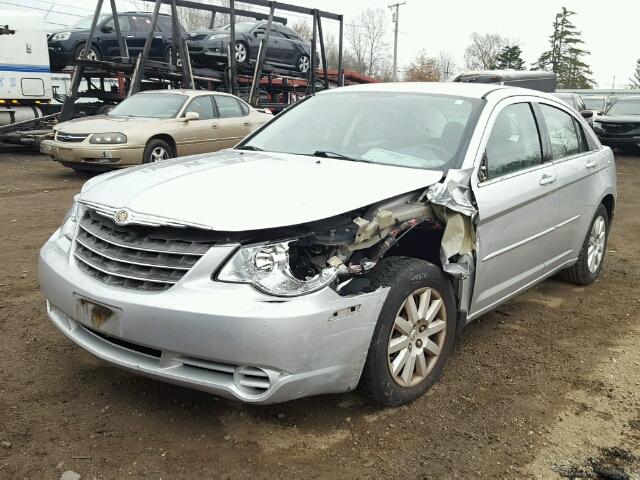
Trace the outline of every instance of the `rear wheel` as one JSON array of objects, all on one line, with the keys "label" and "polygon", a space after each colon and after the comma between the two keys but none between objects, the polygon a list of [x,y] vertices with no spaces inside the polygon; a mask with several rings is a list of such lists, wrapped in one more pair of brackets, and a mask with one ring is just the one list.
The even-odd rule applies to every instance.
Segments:
[{"label": "rear wheel", "polygon": [[[102,59],[99,51],[96,47],[92,45],[87,53],[86,59],[98,61]],[[74,52],[74,58],[80,58],[84,53],[85,47],[84,43],[77,46]]]},{"label": "rear wheel", "polygon": [[240,64],[244,65],[249,64],[249,51],[246,43],[242,42],[236,42],[235,49],[235,60]]},{"label": "rear wheel", "polygon": [[422,396],[437,380],[452,349],[455,337],[456,311],[452,284],[439,267],[422,260],[400,257],[392,257],[381,261],[371,273],[371,281],[369,289],[374,290],[380,287],[391,287],[374,332],[359,386],[364,394],[376,402],[388,406],[397,406],[408,403]]},{"label": "rear wheel", "polygon": [[602,269],[604,261],[604,255],[608,238],[609,224],[609,220],[607,211],[604,205],[600,204],[595,214],[586,237],[583,243],[577,262],[570,267],[562,271],[560,275],[565,280],[578,285],[587,285],[593,282],[598,276]]},{"label": "rear wheel", "polygon": [[174,156],[173,151],[169,144],[165,141],[160,139],[151,139],[147,144],[144,150],[143,157],[143,164],[153,163],[171,158]]},{"label": "rear wheel", "polygon": [[298,57],[298,59],[296,65],[299,72],[303,73],[307,73],[309,71],[310,65],[310,58],[307,54],[303,54]]}]

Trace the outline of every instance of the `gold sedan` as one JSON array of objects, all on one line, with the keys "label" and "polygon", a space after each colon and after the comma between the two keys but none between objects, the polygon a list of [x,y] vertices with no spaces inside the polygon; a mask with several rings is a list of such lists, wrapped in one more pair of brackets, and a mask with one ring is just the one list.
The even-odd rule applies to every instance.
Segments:
[{"label": "gold sedan", "polygon": [[107,114],[76,119],[58,124],[54,129],[54,139],[41,142],[41,152],[50,155],[65,166],[78,170],[101,170],[153,162],[179,156],[210,152],[232,147],[254,130],[272,118],[271,114],[253,108],[237,97],[223,93],[193,90],[157,90],[138,93],[123,101]]}]

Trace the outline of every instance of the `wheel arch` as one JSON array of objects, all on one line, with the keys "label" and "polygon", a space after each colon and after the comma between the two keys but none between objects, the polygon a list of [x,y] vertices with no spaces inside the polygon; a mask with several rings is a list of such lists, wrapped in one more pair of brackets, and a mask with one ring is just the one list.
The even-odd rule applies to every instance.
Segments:
[{"label": "wheel arch", "polygon": [[602,199],[600,203],[604,206],[608,214],[609,226],[611,225],[615,214],[615,203],[616,203],[614,195],[608,192]]},{"label": "wheel arch", "polygon": [[159,133],[161,134],[156,134],[150,137],[145,144],[145,149],[147,145],[148,146],[151,141],[157,139],[165,141],[171,148],[174,157],[177,156],[177,145],[175,139],[169,134],[163,133]]}]

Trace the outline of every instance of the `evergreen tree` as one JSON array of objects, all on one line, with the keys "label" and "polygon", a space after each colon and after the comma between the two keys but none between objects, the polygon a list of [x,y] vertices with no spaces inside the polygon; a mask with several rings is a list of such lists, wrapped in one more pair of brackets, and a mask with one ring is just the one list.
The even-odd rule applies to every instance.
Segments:
[{"label": "evergreen tree", "polygon": [[542,54],[534,65],[535,69],[551,71],[558,75],[558,86],[562,88],[593,88],[594,81],[590,78],[592,71],[583,58],[591,53],[581,47],[584,43],[580,33],[570,19],[576,13],[563,8],[556,16],[553,25],[553,32],[549,39],[550,49]]},{"label": "evergreen tree", "polygon": [[509,46],[507,44],[501,51],[497,58],[497,68],[501,70],[525,70],[525,63],[521,56],[522,52],[518,45]]},{"label": "evergreen tree", "polygon": [[636,63],[634,75],[629,79],[630,81],[630,88],[640,88],[640,59],[638,59]]}]

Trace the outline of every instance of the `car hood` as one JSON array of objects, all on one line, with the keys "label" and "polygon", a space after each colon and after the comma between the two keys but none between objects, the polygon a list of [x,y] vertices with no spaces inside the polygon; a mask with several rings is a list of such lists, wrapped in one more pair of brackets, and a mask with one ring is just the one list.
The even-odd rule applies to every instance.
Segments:
[{"label": "car hood", "polygon": [[640,123],[640,115],[633,115],[613,116],[603,115],[597,117],[597,121],[605,123]]},{"label": "car hood", "polygon": [[189,225],[221,231],[245,231],[297,225],[331,217],[389,198],[426,187],[442,179],[442,172],[295,155],[233,150],[225,150],[214,154],[207,154],[180,158],[102,175],[88,181],[81,192],[80,201],[118,209],[127,208],[130,212]]},{"label": "car hood", "polygon": [[80,134],[97,133],[120,132],[128,128],[134,127],[153,121],[167,120],[163,119],[140,117],[116,117],[108,115],[97,115],[89,117],[76,119],[61,123],[55,127],[56,130],[67,133],[75,133]]}]

